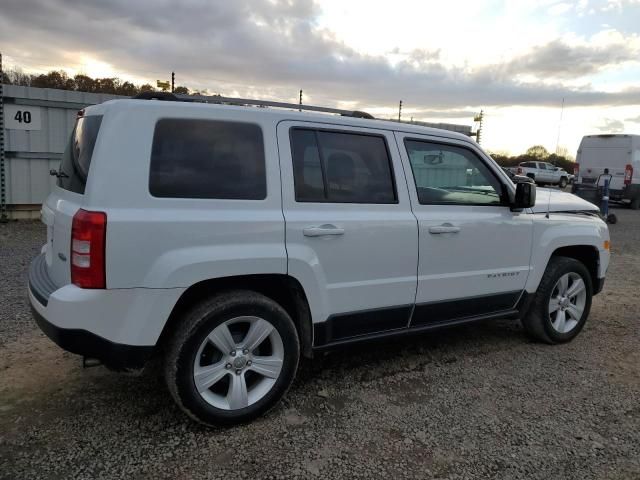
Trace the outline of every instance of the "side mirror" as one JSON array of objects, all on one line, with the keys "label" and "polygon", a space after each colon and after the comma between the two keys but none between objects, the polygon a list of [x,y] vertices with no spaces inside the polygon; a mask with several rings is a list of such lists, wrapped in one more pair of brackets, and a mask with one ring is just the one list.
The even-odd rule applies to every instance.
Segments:
[{"label": "side mirror", "polygon": [[516,190],[514,200],[511,206],[511,210],[521,210],[525,208],[530,208],[535,205],[536,197],[536,188],[535,183],[524,182],[516,184]]},{"label": "side mirror", "polygon": [[515,175],[512,179],[513,183],[535,183],[533,179],[531,177],[520,175]]}]

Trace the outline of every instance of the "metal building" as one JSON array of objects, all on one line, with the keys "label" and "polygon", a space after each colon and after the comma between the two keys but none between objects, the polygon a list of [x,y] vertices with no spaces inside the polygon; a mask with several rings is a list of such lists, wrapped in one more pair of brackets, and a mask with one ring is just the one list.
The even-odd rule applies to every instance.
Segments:
[{"label": "metal building", "polygon": [[38,218],[40,206],[49,194],[56,178],[49,175],[50,169],[57,169],[75,121],[77,111],[89,105],[101,103],[121,96],[8,85],[3,85],[4,109],[4,143],[6,188],[4,194],[9,218]]}]

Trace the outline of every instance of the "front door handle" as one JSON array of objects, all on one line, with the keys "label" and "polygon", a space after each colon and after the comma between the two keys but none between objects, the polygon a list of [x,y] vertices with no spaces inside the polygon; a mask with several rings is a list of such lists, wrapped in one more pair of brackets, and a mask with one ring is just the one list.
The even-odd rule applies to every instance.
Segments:
[{"label": "front door handle", "polygon": [[460,232],[460,227],[457,227],[452,225],[448,223],[447,223],[437,226],[433,226],[429,227],[429,233],[434,234],[456,233]]},{"label": "front door handle", "polygon": [[342,235],[345,233],[344,229],[331,224],[322,224],[324,225],[317,226],[307,227],[303,229],[303,235],[309,237],[328,236]]}]

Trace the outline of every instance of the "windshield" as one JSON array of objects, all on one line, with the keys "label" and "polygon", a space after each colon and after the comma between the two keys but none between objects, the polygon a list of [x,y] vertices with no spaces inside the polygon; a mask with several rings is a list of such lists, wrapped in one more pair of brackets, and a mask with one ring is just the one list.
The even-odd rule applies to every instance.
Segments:
[{"label": "windshield", "polygon": [[78,119],[70,138],[62,158],[58,178],[57,185],[62,188],[80,194],[84,193],[93,151],[103,116],[87,116]]}]

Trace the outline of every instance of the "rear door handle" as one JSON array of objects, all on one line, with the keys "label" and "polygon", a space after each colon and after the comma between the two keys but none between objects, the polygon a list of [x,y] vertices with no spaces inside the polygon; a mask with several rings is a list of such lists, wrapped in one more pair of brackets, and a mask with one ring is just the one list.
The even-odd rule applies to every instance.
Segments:
[{"label": "rear door handle", "polygon": [[317,226],[307,227],[303,229],[304,236],[310,237],[343,235],[345,233],[344,229],[331,224],[322,224],[324,225]]},{"label": "rear door handle", "polygon": [[429,233],[434,234],[456,233],[460,232],[460,227],[457,227],[452,225],[448,223],[447,223],[437,226],[433,226],[429,227]]}]

